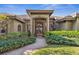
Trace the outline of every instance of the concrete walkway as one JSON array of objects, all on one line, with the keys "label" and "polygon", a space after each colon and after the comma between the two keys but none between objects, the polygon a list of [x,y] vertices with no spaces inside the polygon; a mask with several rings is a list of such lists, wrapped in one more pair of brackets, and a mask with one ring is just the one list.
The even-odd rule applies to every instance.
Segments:
[{"label": "concrete walkway", "polygon": [[47,45],[45,39],[46,38],[41,37],[37,37],[36,40],[37,41],[33,44],[26,46],[23,47],[15,50],[4,53],[1,55],[24,55],[24,52],[27,50],[33,50],[44,47]]}]

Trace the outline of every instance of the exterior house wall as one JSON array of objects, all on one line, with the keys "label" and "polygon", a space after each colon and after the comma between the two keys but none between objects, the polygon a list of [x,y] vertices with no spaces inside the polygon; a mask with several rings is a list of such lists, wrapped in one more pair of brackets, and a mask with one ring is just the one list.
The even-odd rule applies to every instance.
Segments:
[{"label": "exterior house wall", "polygon": [[[30,28],[31,26],[30,26],[30,20],[25,22],[25,25],[21,22],[16,20],[9,20],[9,24],[8,24],[8,32],[18,32],[18,25],[21,25],[21,32],[23,32],[24,29],[27,32],[28,30],[31,30],[31,28]],[[60,22],[60,23],[58,23],[59,25],[57,25],[58,28],[57,28],[57,30],[79,30],[79,18],[76,19],[76,21],[73,22],[68,20],[68,21],[65,21],[65,22]],[[35,22],[36,20],[39,20],[39,22],[43,22],[44,24],[43,26],[44,27],[44,32],[47,31],[47,29],[48,27],[47,26],[48,26],[48,24],[47,24],[47,19],[48,19],[49,15],[45,15],[43,14],[42,16],[41,14],[39,15],[39,14],[36,15],[36,14],[35,15],[32,15],[32,19],[31,20],[32,20],[32,33],[35,34]],[[50,24],[55,25],[55,24],[53,24],[53,21],[50,20],[49,22],[49,26]],[[44,18],[44,21],[43,18]],[[24,27],[26,27],[24,28]],[[27,29],[27,28],[29,28]],[[34,18],[35,18],[35,19]],[[39,19],[40,19],[40,20]],[[42,21],[43,20],[43,21]],[[56,27],[56,26],[55,27]],[[50,29],[50,28],[49,28]]]},{"label": "exterior house wall", "polygon": [[72,21],[66,21],[64,27],[63,25],[65,31],[66,30],[72,30],[72,24],[73,26]]},{"label": "exterior house wall", "polygon": [[76,30],[76,21],[74,21],[73,24],[73,30]]},{"label": "exterior house wall", "polygon": [[[54,30],[79,30],[79,18],[77,17],[75,21],[73,21],[73,17],[70,17],[70,16],[66,18],[62,18],[62,20],[65,20],[63,21],[59,21],[60,19],[58,21],[60,22],[54,22],[55,20],[49,20],[50,18],[49,19],[50,15],[48,12],[48,14],[42,13],[38,12],[40,13],[30,13],[30,15],[29,20],[25,22],[25,24],[17,20],[11,20],[10,18],[8,26],[8,32],[18,32],[18,25],[21,25],[21,32],[23,32],[25,30],[27,33],[29,29],[33,35],[34,33],[35,35],[35,30],[36,22],[40,22],[41,23],[42,21],[43,25],[43,32],[48,31],[53,29],[49,27],[51,26],[51,25],[55,27],[52,27],[56,29]],[[56,20],[56,21],[57,21],[58,20]]]},{"label": "exterior house wall", "polygon": [[64,30],[65,28],[65,22],[59,22],[57,25],[58,29],[57,27],[57,30]]},{"label": "exterior house wall", "polygon": [[57,29],[62,30],[73,30],[73,22],[71,21],[66,21],[58,23],[59,25],[58,26],[59,28]]},{"label": "exterior house wall", "polygon": [[18,32],[18,25],[21,25],[21,32],[23,32],[23,23],[20,22],[16,20],[14,20],[14,32]]},{"label": "exterior house wall", "polygon": [[30,21],[31,20],[25,22],[25,32],[29,32],[27,31],[30,30]]},{"label": "exterior house wall", "polygon": [[64,21],[61,25],[61,30],[65,30],[66,28],[66,23]]},{"label": "exterior house wall", "polygon": [[74,28],[73,26],[74,30],[79,30],[79,18],[77,18],[74,24]]},{"label": "exterior house wall", "polygon": [[49,30],[53,30],[54,25],[53,20],[49,20]]},{"label": "exterior house wall", "polygon": [[14,20],[11,20],[11,18],[8,22],[8,29],[7,27],[8,31],[7,29],[8,33],[10,32],[14,32]]},{"label": "exterior house wall", "polygon": [[23,32],[23,23],[20,22],[16,20],[9,20],[8,29],[8,33],[13,32],[18,32],[18,25],[21,25],[21,32]]},{"label": "exterior house wall", "polygon": [[76,30],[75,28],[76,22],[73,23],[73,28],[71,29]]}]

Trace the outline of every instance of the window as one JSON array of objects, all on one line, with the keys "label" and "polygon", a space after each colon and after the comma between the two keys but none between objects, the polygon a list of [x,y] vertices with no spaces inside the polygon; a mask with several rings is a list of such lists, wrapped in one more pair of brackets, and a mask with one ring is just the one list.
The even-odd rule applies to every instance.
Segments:
[{"label": "window", "polygon": [[5,33],[5,30],[3,29],[2,28],[1,33]]},{"label": "window", "polygon": [[53,30],[53,25],[51,23],[49,26],[49,30]]},{"label": "window", "polygon": [[18,25],[18,31],[21,32],[21,25]]}]

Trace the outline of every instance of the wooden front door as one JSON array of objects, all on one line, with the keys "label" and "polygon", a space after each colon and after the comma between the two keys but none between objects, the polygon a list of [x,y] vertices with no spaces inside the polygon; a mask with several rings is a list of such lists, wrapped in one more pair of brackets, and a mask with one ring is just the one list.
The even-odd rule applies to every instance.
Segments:
[{"label": "wooden front door", "polygon": [[35,32],[36,36],[42,36],[43,34],[43,23],[41,22],[37,22],[35,25]]}]

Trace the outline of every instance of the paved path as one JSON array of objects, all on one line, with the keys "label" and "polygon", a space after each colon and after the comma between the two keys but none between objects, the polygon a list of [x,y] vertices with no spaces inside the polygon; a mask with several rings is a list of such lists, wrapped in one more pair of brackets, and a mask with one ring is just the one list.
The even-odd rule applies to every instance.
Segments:
[{"label": "paved path", "polygon": [[44,47],[47,45],[45,39],[42,37],[38,37],[37,36],[36,41],[35,43],[21,48],[11,51],[1,54],[3,55],[23,55],[26,50],[33,50]]}]

